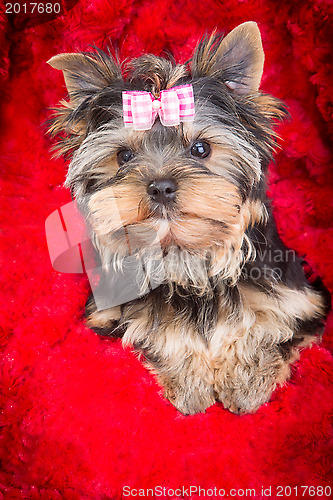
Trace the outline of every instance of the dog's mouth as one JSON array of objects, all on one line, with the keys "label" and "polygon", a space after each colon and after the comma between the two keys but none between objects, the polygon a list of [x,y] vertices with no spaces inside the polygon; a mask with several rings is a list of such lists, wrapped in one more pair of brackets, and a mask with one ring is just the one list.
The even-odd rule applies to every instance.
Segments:
[{"label": "dog's mouth", "polygon": [[158,244],[164,249],[174,245],[184,249],[194,251],[214,245],[222,246],[229,235],[230,231],[226,223],[212,219],[185,212],[171,213],[162,209],[135,226],[148,229],[147,231],[152,230],[156,235],[152,244]]},{"label": "dog's mouth", "polygon": [[100,241],[111,251],[125,255],[130,247],[130,253],[137,252],[156,246],[166,249],[172,246],[176,246],[194,253],[201,252],[212,246],[224,246],[228,240],[232,241],[241,232],[240,219],[239,198],[233,193],[218,194],[216,187],[211,187],[211,196],[203,196],[199,188],[189,194],[180,190],[175,201],[169,204],[155,203],[148,202],[146,195],[139,196],[139,202],[135,203],[131,189],[124,186],[118,186],[118,192],[114,189],[110,191],[110,197],[106,190],[93,196],[90,202],[90,218],[91,224]]},{"label": "dog's mouth", "polygon": [[158,220],[172,220],[170,219],[174,216],[173,214],[173,210],[163,205],[157,205],[157,204],[151,208],[150,218],[155,218]]}]

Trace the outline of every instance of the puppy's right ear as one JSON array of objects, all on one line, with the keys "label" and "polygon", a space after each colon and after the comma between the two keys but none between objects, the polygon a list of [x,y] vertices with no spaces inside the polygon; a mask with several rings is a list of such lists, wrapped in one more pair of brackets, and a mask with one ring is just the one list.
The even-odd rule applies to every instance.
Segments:
[{"label": "puppy's right ear", "polygon": [[111,56],[98,49],[96,53],[65,53],[54,56],[47,62],[54,68],[63,71],[66,86],[71,99],[80,101],[80,97],[86,97],[105,88],[113,85],[117,81],[122,81],[121,66],[117,64]]},{"label": "puppy's right ear", "polygon": [[[65,53],[54,56],[47,62],[54,68],[63,71],[65,81],[69,95],[69,102],[61,101],[61,106],[54,108],[53,116],[48,121],[49,127],[48,131],[52,138],[61,134],[60,142],[52,149],[58,149],[58,155],[62,154],[69,157],[79,146],[84,139],[88,130],[90,107],[99,94],[103,95],[105,89],[110,89],[120,99],[123,80],[121,70],[121,65],[117,63],[110,53],[106,53],[95,47],[96,52],[78,53]],[[103,112],[109,121],[112,111],[99,109],[99,121]]]}]

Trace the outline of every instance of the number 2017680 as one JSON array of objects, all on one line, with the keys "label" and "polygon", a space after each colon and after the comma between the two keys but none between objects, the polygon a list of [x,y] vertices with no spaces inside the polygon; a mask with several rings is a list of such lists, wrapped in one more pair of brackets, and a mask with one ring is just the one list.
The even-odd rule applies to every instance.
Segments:
[{"label": "number 2017680", "polygon": [[30,14],[37,13],[41,14],[46,13],[51,14],[56,13],[54,14],[59,14],[61,10],[61,3],[25,3],[19,4],[21,3],[6,3],[6,14]]}]

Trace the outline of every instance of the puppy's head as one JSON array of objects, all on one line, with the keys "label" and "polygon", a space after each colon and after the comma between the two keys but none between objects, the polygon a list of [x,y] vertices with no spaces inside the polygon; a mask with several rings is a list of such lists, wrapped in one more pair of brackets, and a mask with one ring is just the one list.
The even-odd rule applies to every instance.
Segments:
[{"label": "puppy's head", "polygon": [[[96,245],[107,262],[114,255],[123,256],[144,251],[151,246],[160,245],[165,253],[179,251],[207,260],[208,253],[211,266],[219,272],[226,266],[238,268],[250,253],[249,244],[246,240],[247,227],[265,218],[265,209],[262,203],[263,175],[274,148],[274,135],[271,120],[282,118],[286,112],[279,101],[258,91],[265,61],[260,34],[256,23],[248,22],[239,26],[225,37],[215,34],[202,39],[189,62],[183,66],[153,55],[145,55],[134,60],[123,69],[110,55],[98,50],[92,53],[62,54],[53,57],[48,64],[63,71],[70,100],[57,110],[51,129],[52,134],[63,134],[59,151],[71,157],[66,183],[85,212],[93,228]],[[158,117],[150,130],[138,131],[124,126],[122,91],[147,91],[156,96],[163,90],[190,83],[194,92],[195,115],[193,122],[185,122],[175,126],[163,126]]]}]

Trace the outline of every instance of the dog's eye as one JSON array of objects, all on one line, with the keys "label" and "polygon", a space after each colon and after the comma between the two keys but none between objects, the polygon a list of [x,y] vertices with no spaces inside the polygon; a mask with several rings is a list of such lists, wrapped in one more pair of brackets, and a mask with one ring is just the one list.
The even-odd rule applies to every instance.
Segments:
[{"label": "dog's eye", "polygon": [[193,156],[200,158],[205,158],[209,155],[211,150],[210,146],[207,142],[201,141],[196,141],[192,146],[190,151]]},{"label": "dog's eye", "polygon": [[126,163],[130,161],[133,157],[134,156],[132,151],[131,150],[123,149],[124,150],[120,150],[117,154],[117,157],[118,165],[121,166]]}]

